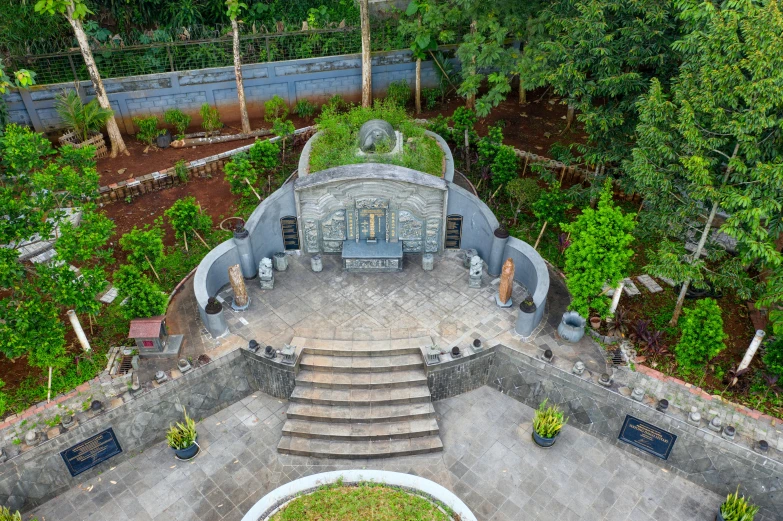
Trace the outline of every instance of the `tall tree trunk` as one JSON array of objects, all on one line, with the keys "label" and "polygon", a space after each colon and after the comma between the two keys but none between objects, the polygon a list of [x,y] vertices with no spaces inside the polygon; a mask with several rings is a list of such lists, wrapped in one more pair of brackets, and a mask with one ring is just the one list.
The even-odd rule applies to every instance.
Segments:
[{"label": "tall tree trunk", "polygon": [[568,106],[566,119],[567,123],[565,129],[561,132],[563,133],[567,132],[570,128],[572,124],[574,116],[574,112],[575,110],[573,104],[569,103]]},{"label": "tall tree trunk", "polygon": [[[701,236],[690,262],[699,259],[707,239],[718,208],[718,202],[714,201],[711,210],[706,222]],[[670,326],[676,326],[683,307],[685,297],[691,281],[684,281],[675,306],[672,318],[670,322]],[[732,167],[728,165],[721,184],[721,188],[725,185],[732,171]],[[739,143],[736,143],[731,159],[735,157],[739,149]]]},{"label": "tall tree trunk", "polygon": [[[466,103],[466,107],[470,109],[474,109],[475,105],[475,94],[471,94],[467,96]],[[470,30],[471,34],[478,32],[477,31],[477,21],[471,21]],[[473,63],[473,68],[475,68],[475,56],[471,58],[472,65]],[[474,72],[470,74],[476,74]]]},{"label": "tall tree trunk", "polygon": [[[99,105],[103,108],[111,110],[111,106],[104,88],[98,69],[91,51],[87,37],[80,20],[73,18],[73,4],[68,2],[66,17],[73,29],[90,78],[94,88]],[[111,144],[111,150],[110,157],[114,158],[121,153],[126,155],[130,155],[122,137],[114,115],[112,115],[106,123],[106,128]]]},{"label": "tall tree trunk", "polygon": [[421,114],[421,58],[417,58],[416,63],[415,93],[415,104],[416,114]]},{"label": "tall tree trunk", "polygon": [[369,10],[368,0],[360,0],[361,35],[362,43],[362,107],[369,108],[372,104],[372,67]]},{"label": "tall tree trunk", "polygon": [[524,106],[527,102],[526,101],[526,90],[523,85],[523,83],[521,78],[520,76],[519,91],[519,104]]},{"label": "tall tree trunk", "polygon": [[240,42],[238,24],[235,18],[231,18],[231,22],[233,31],[233,45],[234,65],[237,89],[241,120],[242,133],[250,133],[251,129],[247,109],[243,84],[241,64]]}]

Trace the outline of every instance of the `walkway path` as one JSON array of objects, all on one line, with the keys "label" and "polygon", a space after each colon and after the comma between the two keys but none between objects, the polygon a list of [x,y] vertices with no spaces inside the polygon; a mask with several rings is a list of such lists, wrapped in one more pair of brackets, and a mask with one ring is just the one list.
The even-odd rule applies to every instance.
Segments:
[{"label": "walkway path", "polygon": [[[377,460],[327,460],[277,454],[276,448],[284,421],[286,402],[258,393],[201,422],[198,427],[205,449],[192,463],[178,463],[163,442],[41,506],[34,514],[46,521],[189,521],[238,521],[258,499],[279,485],[307,474],[346,468],[376,468],[416,474],[435,481],[458,494],[482,521],[617,521],[712,521],[723,498],[567,425],[555,447],[546,450],[535,447],[530,438],[532,409],[486,386],[476,391],[435,403],[445,449],[442,453]],[[758,517],[755,521],[772,521]]]}]

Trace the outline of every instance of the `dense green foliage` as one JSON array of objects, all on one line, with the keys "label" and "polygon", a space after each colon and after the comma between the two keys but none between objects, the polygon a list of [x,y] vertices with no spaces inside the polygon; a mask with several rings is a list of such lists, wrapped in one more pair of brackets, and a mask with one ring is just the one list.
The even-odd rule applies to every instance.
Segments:
[{"label": "dense green foliage", "polygon": [[692,308],[685,308],[683,318],[680,323],[682,334],[680,339],[674,350],[679,369],[683,374],[692,375],[703,371],[706,364],[726,347],[724,342],[727,337],[723,330],[723,322],[720,308],[714,299],[704,299],[696,301]]},{"label": "dense green foliage", "polygon": [[127,254],[127,259],[136,267],[141,271],[145,271],[150,268],[155,269],[159,267],[164,255],[163,231],[158,225],[151,227],[146,224],[142,230],[134,226],[132,230],[120,237],[119,242],[120,246]]},{"label": "dense green foliage", "polygon": [[137,127],[136,139],[143,143],[147,144],[149,146],[153,146],[157,137],[165,133],[165,129],[158,129],[159,121],[156,115],[143,118],[133,118],[133,122]]},{"label": "dense green foliage", "polygon": [[220,130],[223,126],[222,121],[221,123],[217,108],[211,107],[208,103],[204,103],[200,109],[200,115],[202,119],[202,127],[208,136]]},{"label": "dense green foliage", "polygon": [[191,242],[195,237],[196,233],[204,234],[210,230],[212,226],[212,221],[210,216],[202,212],[201,208],[194,197],[190,196],[178,200],[168,209],[164,213],[175,232],[176,237],[186,239],[191,236]]},{"label": "dense green foliage", "polygon": [[601,292],[605,283],[615,288],[621,279],[627,275],[628,263],[633,254],[630,245],[633,241],[632,232],[635,226],[634,214],[623,214],[622,210],[612,203],[612,184],[608,180],[604,186],[596,209],[588,208],[583,209],[582,214],[572,223],[563,226],[563,230],[571,234],[572,245],[565,251],[566,260],[565,269],[567,286],[572,297],[569,308],[576,311],[583,317],[587,317],[591,308],[604,317],[608,310],[608,298]]},{"label": "dense green foliage", "polygon": [[519,160],[513,147],[505,145],[500,145],[490,167],[491,171],[491,178],[493,186],[498,187],[505,185],[518,177]]},{"label": "dense green foliage", "polygon": [[558,226],[565,221],[565,212],[570,209],[573,205],[567,200],[566,195],[560,188],[559,182],[554,182],[551,186],[538,197],[532,204],[532,209],[535,216],[539,223],[542,224],[546,222]]},{"label": "dense green foliage", "polygon": [[121,313],[126,319],[145,318],[164,314],[166,310],[167,297],[158,286],[137,268],[131,265],[123,265],[114,273],[114,283],[118,291],[118,298],[126,301],[121,307]]},{"label": "dense green foliage", "polygon": [[175,136],[178,140],[184,138],[184,135],[190,124],[192,118],[177,108],[166,110],[164,114],[164,121],[168,124],[173,126],[176,132]]},{"label": "dense green foliage", "polygon": [[265,111],[264,116],[265,121],[269,122],[273,122],[280,119],[284,119],[287,117],[289,110],[288,106],[285,100],[278,95],[274,95],[271,99],[267,100],[264,104]]},{"label": "dense green foliage", "polygon": [[767,345],[762,360],[766,370],[780,379],[783,380],[783,337],[778,337]]},{"label": "dense green foliage", "polygon": [[545,438],[551,438],[555,437],[559,434],[566,422],[564,413],[555,405],[547,406],[547,400],[544,400],[539,406],[534,413],[533,428],[538,435]]},{"label": "dense green foliage", "polygon": [[407,80],[403,80],[391,82],[388,87],[386,95],[386,98],[399,107],[405,108],[410,100],[411,98],[411,90]]},{"label": "dense green foliage", "polygon": [[257,140],[247,153],[235,155],[230,162],[226,164],[224,169],[226,178],[230,185],[232,193],[239,195],[248,196],[252,195],[251,186],[257,190],[261,190],[260,186],[279,165],[280,151],[276,143],[266,140]]},{"label": "dense green foliage", "polygon": [[[376,161],[403,166],[436,175],[441,175],[442,169],[443,152],[435,140],[424,135],[424,128],[412,121],[403,108],[389,101],[376,101],[372,108],[353,107],[346,113],[341,113],[326,104],[317,120],[317,127],[322,133],[313,143],[310,159],[310,173],[337,166],[367,162],[371,156]],[[404,141],[402,154],[395,156],[378,156],[358,155],[358,135],[361,125],[372,119],[382,119],[388,121],[394,129],[402,132]]]},{"label": "dense green foliage", "polygon": [[70,90],[66,93],[58,95],[55,100],[55,107],[58,114],[66,126],[78,136],[81,142],[87,140],[92,133],[99,132],[113,114],[111,110],[101,108],[96,98],[84,105],[76,90]]},{"label": "dense green foliage", "polygon": [[295,104],[293,112],[299,116],[305,119],[310,119],[314,117],[317,111],[317,107],[313,103],[306,99],[299,99]]}]

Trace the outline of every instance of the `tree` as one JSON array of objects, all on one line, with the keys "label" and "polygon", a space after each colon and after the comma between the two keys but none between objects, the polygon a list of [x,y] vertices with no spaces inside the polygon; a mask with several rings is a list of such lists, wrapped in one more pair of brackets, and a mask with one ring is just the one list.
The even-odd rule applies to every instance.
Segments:
[{"label": "tree", "polygon": [[461,16],[460,11],[452,4],[444,2],[435,2],[431,0],[411,0],[405,12],[406,16],[400,18],[398,28],[400,34],[411,39],[411,50],[416,61],[415,96],[415,105],[417,114],[421,113],[421,61],[438,48],[438,43],[450,43],[454,41],[456,34],[450,27],[454,26]]},{"label": "tree", "polygon": [[145,225],[143,229],[138,229],[135,225],[131,231],[125,234],[120,238],[119,243],[122,249],[127,252],[127,259],[139,269],[143,269],[148,266],[152,271],[158,281],[162,280],[156,271],[164,257],[163,231],[157,224],[152,227]]},{"label": "tree", "polygon": [[191,233],[197,237],[206,245],[205,241],[199,232],[204,233],[208,232],[212,226],[212,222],[210,216],[203,213],[200,206],[194,197],[190,196],[178,200],[168,209],[164,213],[175,232],[176,238],[183,238],[186,249],[188,249],[187,236]]},{"label": "tree", "polygon": [[370,31],[369,0],[359,0],[362,49],[362,107],[369,108],[372,106],[372,67],[371,44]]},{"label": "tree", "polygon": [[506,183],[506,192],[511,202],[512,209],[514,216],[514,224],[516,224],[518,219],[518,215],[523,206],[529,206],[535,202],[539,197],[541,193],[541,189],[538,185],[536,179],[526,178],[516,178]]},{"label": "tree", "polygon": [[565,212],[570,209],[573,205],[566,200],[565,194],[561,191],[559,182],[554,182],[548,191],[544,191],[538,199],[532,204],[533,212],[538,221],[541,225],[541,229],[534,246],[536,250],[549,222],[557,225],[565,220]]},{"label": "tree", "polygon": [[[720,7],[689,0],[680,0],[677,5],[690,32],[674,46],[683,56],[683,64],[668,93],[662,83],[653,79],[650,92],[639,101],[640,122],[637,128],[638,141],[626,166],[635,188],[645,199],[645,226],[660,232],[665,238],[649,267],[650,273],[683,282],[671,321],[676,326],[690,284],[704,285],[708,281],[718,286],[734,286],[741,296],[750,297],[752,282],[744,269],[750,266],[774,271],[781,266],[781,255],[774,247],[781,230],[773,224],[783,210],[783,136],[780,131],[783,124],[783,42],[783,18],[778,3],[771,0],[759,3],[748,1],[727,3]],[[729,216],[717,230],[737,240],[738,256],[727,259],[721,249],[708,249],[719,208]],[[698,237],[692,253],[686,253],[683,244],[690,241],[691,234]],[[709,266],[701,256],[705,252],[711,253]]]},{"label": "tree", "polygon": [[671,44],[677,36],[677,25],[672,1],[644,0],[557,0],[540,14],[546,26],[547,37],[533,31],[532,47],[521,63],[535,66],[528,80],[534,85],[547,84],[568,104],[567,129],[571,124],[575,111],[579,111],[578,119],[583,123],[589,139],[587,147],[582,147],[587,162],[594,164],[618,163],[626,156],[628,147],[632,146],[636,121],[636,102],[646,91],[653,76],[664,80],[676,71],[678,60]]},{"label": "tree", "polygon": [[239,0],[226,0],[227,10],[227,14],[231,21],[233,36],[233,52],[234,66],[237,89],[241,120],[242,133],[249,133],[251,130],[244,91],[241,67],[241,54],[239,32],[237,17],[238,17],[241,9],[247,9],[247,5]]},{"label": "tree", "polygon": [[[72,27],[99,103],[101,108],[111,111],[111,106],[90,47],[88,39],[81,21],[89,14],[92,14],[83,0],[38,0],[35,6],[35,11],[53,15],[59,14],[64,16]],[[113,158],[120,154],[130,155],[126,147],[113,114],[106,122],[107,131],[111,144],[111,157]]]},{"label": "tree", "polygon": [[680,340],[673,350],[681,373],[688,375],[704,371],[704,367],[708,361],[716,356],[726,347],[724,341],[728,337],[723,330],[723,324],[720,307],[714,299],[703,299],[697,301],[693,308],[686,309],[683,322],[681,326],[682,334]]},{"label": "tree", "polygon": [[150,280],[134,266],[128,265],[122,265],[114,275],[114,283],[118,290],[118,297],[123,300],[128,299],[121,307],[121,313],[126,319],[145,318],[165,314],[167,298],[157,285]]},{"label": "tree", "polygon": [[612,203],[612,185],[608,179],[604,186],[596,209],[586,207],[574,222],[563,226],[563,230],[571,234],[573,242],[565,252],[565,270],[567,286],[572,298],[569,308],[586,318],[591,308],[603,317],[608,311],[607,299],[601,290],[606,283],[610,287],[616,287],[621,279],[626,276],[628,263],[634,252],[629,246],[633,241],[632,232],[635,226],[635,215],[624,213]]}]

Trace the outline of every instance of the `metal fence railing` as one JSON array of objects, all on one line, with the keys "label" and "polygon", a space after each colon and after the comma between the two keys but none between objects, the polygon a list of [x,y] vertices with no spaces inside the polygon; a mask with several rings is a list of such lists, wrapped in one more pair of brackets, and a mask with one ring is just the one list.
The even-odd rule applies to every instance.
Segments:
[{"label": "metal fence railing", "polygon": [[[111,78],[229,66],[233,65],[232,37],[230,33],[223,36],[205,39],[177,39],[169,41],[132,45],[115,42],[94,47],[92,51],[102,78]],[[361,53],[361,36],[359,27],[340,27],[289,32],[245,34],[240,37],[242,64],[250,64]],[[79,49],[72,49],[62,52],[9,57],[4,60],[10,70],[25,68],[36,72],[36,84],[48,84],[90,79]],[[410,43],[398,34],[396,21],[392,20],[372,26],[372,51],[390,51],[408,48]]]}]

